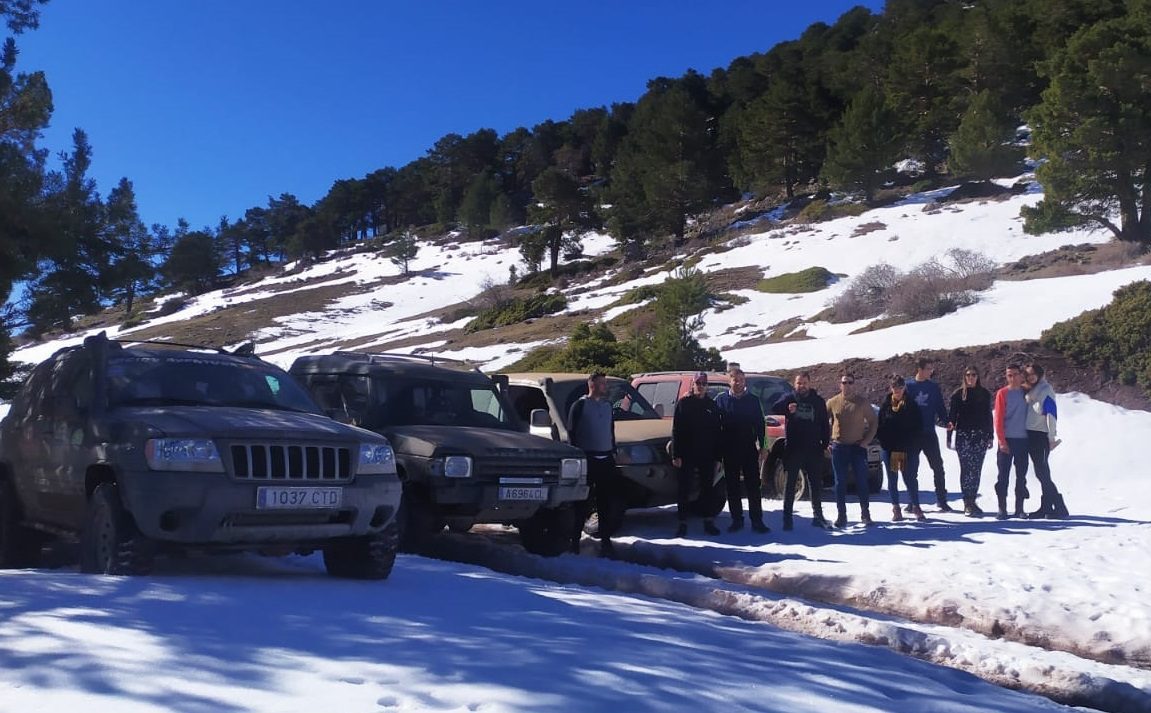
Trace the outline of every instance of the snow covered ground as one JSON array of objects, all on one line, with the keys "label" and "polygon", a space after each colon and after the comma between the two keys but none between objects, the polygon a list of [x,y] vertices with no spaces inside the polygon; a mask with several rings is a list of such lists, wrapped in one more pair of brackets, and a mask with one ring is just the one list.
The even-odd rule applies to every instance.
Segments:
[{"label": "snow covered ground", "polygon": [[[331,581],[316,557],[269,561],[253,557],[172,561],[151,578],[127,580],[81,575],[69,569],[0,573],[0,710],[190,711],[421,710],[532,711],[677,710],[756,711],[1023,711],[1061,708],[1047,699],[1000,688],[989,681],[1122,713],[1151,710],[1151,607],[1146,589],[1151,565],[1151,513],[1141,441],[1151,432],[1151,414],[1120,409],[1079,394],[1060,394],[1062,446],[1052,453],[1052,471],[1074,517],[1064,521],[998,521],[931,512],[927,523],[887,523],[886,491],[873,497],[878,526],[825,533],[799,520],[793,533],[779,530],[778,501],[766,502],[772,534],[671,539],[675,517],[668,508],[632,513],[620,540],[621,561],[596,560],[590,540],[583,555],[544,560],[523,554],[499,527],[445,539],[446,547],[488,567],[403,555],[387,583]],[[996,284],[979,304],[935,320],[850,336],[853,325],[807,324],[810,340],[730,350],[723,347],[785,318],[811,318],[847,281],[807,296],[744,293],[749,303],[707,317],[705,342],[752,369],[769,369],[1032,337],[1051,324],[1107,302],[1116,286],[1151,277],[1151,268],[1132,268],[1090,275]],[[735,249],[704,258],[704,270],[759,264],[768,276],[818,265],[850,276],[881,260],[905,269],[956,246],[983,251],[1002,263],[1069,243],[1100,242],[1103,234],[1023,236],[1017,209],[1038,196],[1024,196],[924,211],[924,197],[797,232],[777,229],[742,239]],[[347,297],[314,313],[291,316],[258,336],[260,350],[284,366],[299,353],[351,336],[383,340],[423,333],[431,346],[447,326],[412,317],[472,296],[485,276],[504,277],[516,254],[470,244],[458,250],[422,249],[411,280]],[[360,255],[313,266],[295,277],[368,284],[398,270],[384,259]],[[165,322],[247,300],[273,286],[203,294]],[[582,292],[570,308],[608,304],[638,282]],[[503,344],[466,353],[494,369],[519,357]],[[37,362],[65,341],[23,348],[16,358]],[[982,506],[989,510],[994,476],[990,457],[984,470]],[[945,453],[951,490],[957,490],[957,463]],[[600,235],[589,241],[589,254],[608,249]],[[857,227],[870,222],[886,226],[855,237]]]}]

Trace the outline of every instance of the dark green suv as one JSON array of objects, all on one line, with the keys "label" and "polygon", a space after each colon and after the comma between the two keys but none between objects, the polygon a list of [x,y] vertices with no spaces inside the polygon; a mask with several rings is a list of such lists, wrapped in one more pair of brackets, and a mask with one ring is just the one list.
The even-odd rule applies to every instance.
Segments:
[{"label": "dark green suv", "polygon": [[427,356],[338,352],[297,358],[289,370],[332,417],[359,425],[387,436],[394,446],[405,493],[401,513],[401,548],[417,549],[422,539],[447,527],[460,533],[477,523],[500,523],[517,526],[526,550],[551,557],[569,549],[575,527],[572,503],[587,498],[586,460],[581,450],[527,433],[527,427],[508,405],[496,382],[476,369],[458,362]]},{"label": "dark green suv", "polygon": [[0,567],[34,566],[47,536],[79,537],[81,570],[113,574],[141,574],[150,571],[155,554],[173,550],[233,551],[256,550],[271,554],[322,552],[330,574],[379,580],[390,575],[397,548],[396,516],[401,494],[394,454],[385,437],[330,420],[286,372],[252,355],[148,343],[122,344],[99,335],[58,351],[34,369],[0,424]]}]

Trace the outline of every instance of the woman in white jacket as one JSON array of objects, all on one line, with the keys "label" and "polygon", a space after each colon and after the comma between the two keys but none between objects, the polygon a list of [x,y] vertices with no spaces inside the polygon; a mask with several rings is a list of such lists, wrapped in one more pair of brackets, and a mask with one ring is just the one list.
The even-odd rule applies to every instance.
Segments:
[{"label": "woman in white jacket", "polygon": [[1042,489],[1041,507],[1028,515],[1029,519],[1065,517],[1069,515],[1064,500],[1052,480],[1048,461],[1050,452],[1059,442],[1057,438],[1057,410],[1054,390],[1044,378],[1044,368],[1035,362],[1025,365],[1024,387],[1026,391],[1027,413],[1027,432],[1030,457]]}]

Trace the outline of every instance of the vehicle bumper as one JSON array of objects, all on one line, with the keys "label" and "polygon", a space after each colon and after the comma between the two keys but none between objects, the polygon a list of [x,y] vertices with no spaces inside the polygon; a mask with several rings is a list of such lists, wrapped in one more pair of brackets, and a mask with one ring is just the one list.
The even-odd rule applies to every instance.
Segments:
[{"label": "vehicle bumper", "polygon": [[[395,518],[401,496],[401,483],[393,476],[359,476],[352,482],[336,483],[269,481],[241,483],[223,474],[148,472],[118,479],[123,500],[141,532],[150,539],[192,545],[310,544],[338,537],[359,536],[380,531]],[[262,486],[341,487],[341,504],[336,508],[257,509],[257,488]]]},{"label": "vehicle bumper", "polygon": [[483,523],[506,523],[529,518],[542,508],[556,508],[568,503],[586,500],[589,491],[588,484],[547,483],[539,484],[547,489],[547,497],[543,500],[516,500],[500,499],[500,483],[479,483],[462,481],[431,489],[431,498],[444,517],[460,517]]}]

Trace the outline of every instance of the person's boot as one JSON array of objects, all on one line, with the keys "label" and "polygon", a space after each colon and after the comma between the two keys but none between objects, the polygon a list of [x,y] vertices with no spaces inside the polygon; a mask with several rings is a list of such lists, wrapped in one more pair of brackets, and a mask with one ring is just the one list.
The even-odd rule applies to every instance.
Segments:
[{"label": "person's boot", "polygon": [[751,519],[751,527],[753,531],[759,534],[764,534],[770,532],[770,528],[764,523],[762,519]]},{"label": "person's boot", "polygon": [[1015,498],[1015,506],[1013,514],[1013,517],[1022,519],[1026,517],[1026,514],[1024,510],[1024,501],[1026,496],[1024,495],[1017,494]]},{"label": "person's boot", "polygon": [[847,518],[845,510],[839,511],[836,519],[833,524],[835,528],[840,529],[844,528],[847,523]]},{"label": "person's boot", "polygon": [[1058,518],[1065,518],[1069,517],[1069,512],[1065,504],[1063,496],[1060,494],[1053,495],[1052,502],[1051,513]]},{"label": "person's boot", "polygon": [[868,526],[874,525],[870,515],[869,510],[861,510],[861,521],[863,525]]},{"label": "person's boot", "polygon": [[1008,519],[1008,516],[1006,504],[1006,494],[998,494],[998,512],[996,516],[996,520],[1004,520]]},{"label": "person's boot", "polygon": [[793,530],[793,515],[790,513],[784,513],[783,518],[782,529],[785,531],[789,531]]},{"label": "person's boot", "polygon": [[893,509],[892,522],[900,522],[904,520],[903,514],[901,509],[898,504],[894,504]]},{"label": "person's boot", "polygon": [[953,512],[953,511],[948,502],[948,497],[946,491],[937,492],[937,508],[943,512]]},{"label": "person's boot", "polygon": [[709,518],[703,521],[703,529],[706,534],[713,536],[719,535],[721,530],[715,525],[713,520]]},{"label": "person's boot", "polygon": [[727,529],[728,533],[740,532],[744,527],[744,520],[742,516],[734,516]]},{"label": "person's boot", "polygon": [[920,522],[925,521],[926,517],[919,505],[912,505],[912,512],[916,520]]},{"label": "person's boot", "polygon": [[1026,515],[1027,519],[1031,520],[1034,519],[1044,519],[1048,518],[1051,511],[1051,506],[1049,501],[1046,497],[1042,497],[1040,507],[1036,510]]},{"label": "person's boot", "polygon": [[822,529],[831,529],[831,523],[826,519],[821,510],[815,510],[813,518],[811,522],[812,526]]}]

